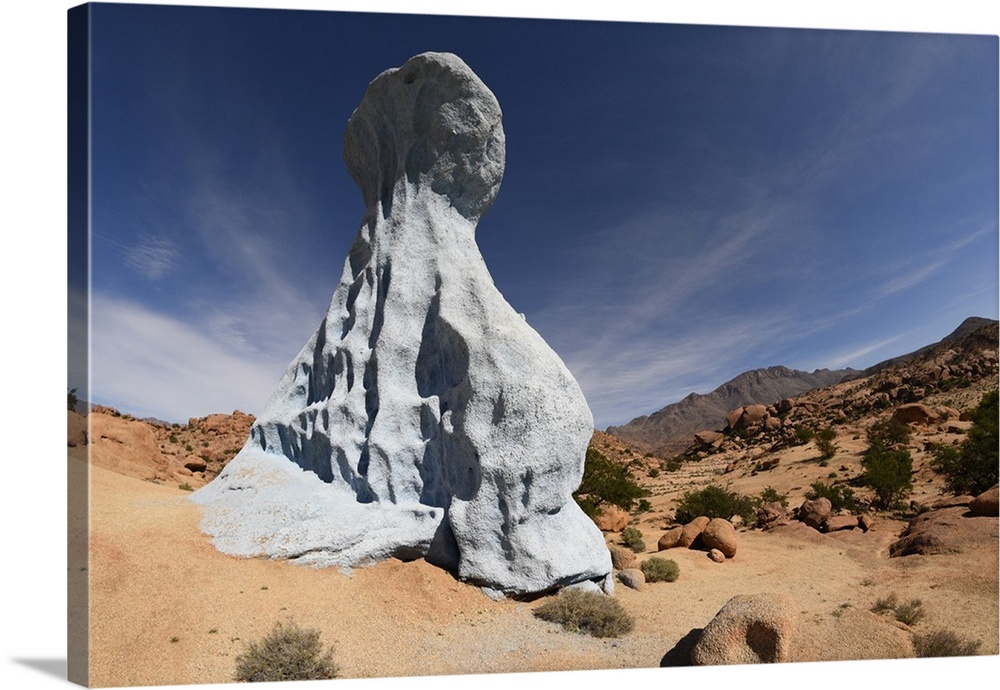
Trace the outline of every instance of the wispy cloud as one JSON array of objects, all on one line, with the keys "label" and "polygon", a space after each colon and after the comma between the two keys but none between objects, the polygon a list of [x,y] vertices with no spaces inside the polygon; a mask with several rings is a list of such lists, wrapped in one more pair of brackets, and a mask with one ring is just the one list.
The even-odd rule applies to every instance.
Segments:
[{"label": "wispy cloud", "polygon": [[834,353],[829,356],[828,367],[836,369],[851,366],[857,367],[860,362],[873,353],[886,350],[886,356],[890,357],[897,353],[888,353],[887,347],[906,338],[908,334],[902,333],[890,337],[868,342]]},{"label": "wispy cloud", "polygon": [[98,402],[111,402],[139,416],[151,415],[175,421],[236,408],[251,412],[260,410],[288,362],[274,357],[244,358],[198,326],[185,322],[122,298],[97,293],[92,296],[91,399]]},{"label": "wispy cloud", "polygon": [[177,245],[169,239],[162,237],[145,235],[141,237],[138,244],[125,248],[124,253],[125,262],[134,271],[140,275],[156,282],[170,271],[174,266],[179,254]]}]

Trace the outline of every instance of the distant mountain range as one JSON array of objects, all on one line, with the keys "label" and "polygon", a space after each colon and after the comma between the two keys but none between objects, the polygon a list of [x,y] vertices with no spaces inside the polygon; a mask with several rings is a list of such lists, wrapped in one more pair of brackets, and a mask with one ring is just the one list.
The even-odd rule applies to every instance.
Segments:
[{"label": "distant mountain range", "polygon": [[828,370],[819,369],[811,373],[778,366],[744,372],[707,394],[692,393],[679,402],[672,403],[649,415],[638,417],[625,425],[609,427],[606,432],[645,450],[661,455],[670,455],[685,450],[690,443],[693,434],[703,429],[714,429],[728,412],[740,406],[755,403],[770,404],[845,380],[869,376],[891,366],[904,363],[940,344],[959,339],[970,333],[997,321],[978,317],[969,317],[953,332],[940,341],[917,350],[879,363],[862,371],[851,369]]}]

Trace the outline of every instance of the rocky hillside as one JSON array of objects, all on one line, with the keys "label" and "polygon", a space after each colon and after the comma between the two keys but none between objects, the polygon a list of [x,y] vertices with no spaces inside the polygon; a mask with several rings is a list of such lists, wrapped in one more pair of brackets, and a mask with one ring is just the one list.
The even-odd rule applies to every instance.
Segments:
[{"label": "rocky hillside", "polygon": [[237,410],[230,414],[212,414],[205,417],[189,419],[187,424],[172,424],[139,419],[110,407],[94,406],[88,419],[74,411],[68,411],[69,446],[74,447],[89,445],[90,460],[95,465],[125,475],[159,483],[174,483],[195,489],[211,481],[235,455],[247,439],[254,417]]},{"label": "rocky hillside", "polygon": [[810,373],[781,366],[775,366],[743,373],[707,394],[692,393],[679,402],[671,404],[647,416],[638,417],[627,424],[606,429],[608,433],[647,452],[666,457],[682,451],[690,444],[692,434],[702,429],[711,428],[729,411],[739,406],[759,402],[773,403],[781,399],[799,395],[816,388],[833,384],[858,372],[850,369],[840,370],[820,369]]},{"label": "rocky hillside", "polygon": [[960,337],[950,337],[884,367],[876,369],[876,373],[816,389],[796,397],[784,398],[773,404],[758,403],[738,406],[717,417],[713,425],[689,436],[686,455],[701,458],[717,452],[736,451],[736,458],[744,457],[743,449],[756,455],[764,451],[773,452],[808,442],[808,434],[829,426],[862,431],[876,419],[892,415],[906,422],[964,431],[961,412],[975,406],[985,392],[998,388],[998,323],[988,322],[983,326]]}]

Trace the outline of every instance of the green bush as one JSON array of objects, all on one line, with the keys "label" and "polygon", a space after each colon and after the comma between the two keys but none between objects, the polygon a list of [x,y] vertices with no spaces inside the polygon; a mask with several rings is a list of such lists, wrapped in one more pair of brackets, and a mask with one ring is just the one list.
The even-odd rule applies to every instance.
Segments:
[{"label": "green bush", "polygon": [[797,441],[801,444],[806,444],[814,438],[815,434],[814,430],[805,426],[797,426],[794,431],[794,435]]},{"label": "green bush", "polygon": [[836,435],[836,431],[831,427],[827,427],[816,432],[814,439],[815,444],[821,455],[821,458],[827,460],[834,457],[838,448],[834,442]]},{"label": "green bush", "polygon": [[318,630],[301,628],[293,622],[283,623],[277,622],[270,633],[260,642],[251,642],[244,651],[236,657],[236,667],[234,678],[237,682],[260,682],[328,679],[337,677],[339,670],[333,660],[333,648],[323,651]]},{"label": "green bush", "polygon": [[620,540],[621,544],[635,552],[642,552],[646,550],[641,531],[634,527],[627,527],[622,531]]},{"label": "green bush", "polygon": [[998,462],[1000,462],[1000,436],[998,436],[998,391],[993,391],[984,395],[979,404],[971,412],[973,424],[966,437],[957,449],[950,446],[937,446],[933,451],[935,457],[931,464],[932,469],[945,477],[947,489],[957,494],[966,493],[976,495],[998,483]]},{"label": "green bush", "polygon": [[601,514],[601,506],[606,505],[615,505],[630,512],[638,499],[649,494],[637,482],[627,467],[611,461],[591,446],[586,453],[584,474],[580,486],[572,495],[586,514],[592,518]]},{"label": "green bush", "polygon": [[810,500],[815,500],[819,498],[827,498],[831,503],[833,510],[838,511],[845,510],[851,512],[856,511],[856,502],[853,490],[850,488],[835,484],[830,485],[822,481],[816,481],[811,484],[811,490],[806,493],[806,498]]},{"label": "green bush", "polygon": [[679,576],[679,567],[675,561],[658,557],[651,557],[641,563],[640,569],[645,577],[646,582],[673,582],[677,580]]},{"label": "green bush", "polygon": [[875,437],[862,457],[862,481],[876,493],[876,508],[889,509],[896,505],[912,492],[912,458],[908,450],[904,448],[890,449],[881,438]]},{"label": "green bush", "polygon": [[890,447],[901,444],[909,443],[911,432],[908,425],[890,417],[888,417],[874,423],[868,430],[868,440],[870,444],[880,439],[886,446]]},{"label": "green bush", "polygon": [[780,493],[771,486],[767,486],[762,491],[759,498],[759,502],[761,505],[775,502],[780,503],[781,506],[786,507],[788,506],[788,495]]},{"label": "green bush", "polygon": [[77,388],[68,389],[67,403],[69,411],[76,411],[78,403]]},{"label": "green bush", "polygon": [[982,642],[966,640],[952,631],[944,630],[937,630],[926,634],[914,636],[913,640],[916,656],[921,658],[971,656],[976,654]]},{"label": "green bush", "polygon": [[667,471],[672,473],[677,471],[682,468],[683,462],[680,458],[674,457],[662,463],[661,466]]},{"label": "green bush", "polygon": [[675,521],[679,523],[686,523],[701,515],[711,518],[719,517],[729,519],[738,514],[747,525],[755,521],[757,506],[755,501],[750,497],[733,492],[714,485],[710,485],[701,490],[685,492],[678,503],[675,515]]},{"label": "green bush", "polygon": [[564,590],[556,597],[533,610],[534,616],[543,620],[560,624],[567,631],[583,633],[600,638],[619,637],[631,631],[635,624],[634,620],[614,598],[600,593],[572,588]]}]

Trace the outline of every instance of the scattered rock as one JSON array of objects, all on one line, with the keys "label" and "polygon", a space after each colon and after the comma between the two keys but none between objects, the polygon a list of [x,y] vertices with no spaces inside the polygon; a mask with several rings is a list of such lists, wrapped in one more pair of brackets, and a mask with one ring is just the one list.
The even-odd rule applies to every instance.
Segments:
[{"label": "scattered rock", "polygon": [[617,570],[623,570],[629,568],[636,560],[636,554],[630,549],[616,544],[612,544],[608,546],[612,562],[612,567]]},{"label": "scattered rock", "polygon": [[998,492],[1000,485],[995,485],[978,496],[968,504],[969,509],[974,515],[981,516],[996,516],[1000,515],[1000,492]]},{"label": "scattered rock", "polygon": [[676,526],[667,530],[660,538],[657,545],[658,551],[666,550],[677,547],[683,533],[683,526]]},{"label": "scattered rock", "polygon": [[708,558],[714,562],[721,563],[725,561],[726,557],[724,553],[718,549],[712,548],[708,553]]},{"label": "scattered rock", "polygon": [[898,540],[889,545],[889,557],[900,557],[917,554],[930,555],[963,552],[978,548],[985,541],[998,539],[998,522],[990,518],[971,516],[968,510],[962,506],[929,511],[914,518]]},{"label": "scattered rock", "polygon": [[637,591],[641,591],[645,583],[645,577],[642,571],[638,569],[625,569],[618,573],[618,580],[625,586]]},{"label": "scattered rock", "polygon": [[875,524],[875,520],[874,516],[867,514],[863,514],[858,517],[858,526],[863,532],[867,532],[871,530]]},{"label": "scattered rock", "polygon": [[898,406],[892,416],[893,420],[903,423],[912,424],[928,425],[932,424],[938,420],[939,414],[934,410],[928,406],[921,403],[911,403]]},{"label": "scattered rock", "polygon": [[717,448],[720,446],[725,438],[724,434],[717,431],[704,430],[697,432],[694,436],[694,441],[697,446],[704,449]]},{"label": "scattered rock", "polygon": [[183,467],[192,472],[204,472],[207,468],[207,463],[202,459],[195,456],[190,456],[185,463]]},{"label": "scattered rock", "polygon": [[676,546],[682,548],[687,548],[691,547],[711,520],[705,516],[699,516],[683,526],[682,530],[677,542]]},{"label": "scattered rock", "polygon": [[839,516],[830,516],[824,523],[824,527],[825,531],[830,532],[841,530],[856,529],[859,525],[858,517],[851,515],[841,515]]},{"label": "scattered rock", "polygon": [[792,640],[797,624],[797,607],[791,598],[778,594],[757,594],[753,595],[738,595],[729,600],[704,629],[700,639],[692,651],[692,664],[697,665],[772,663],[789,661]]},{"label": "scattered rock", "polygon": [[832,505],[829,499],[821,497],[817,499],[804,501],[798,512],[798,519],[807,525],[817,530],[821,530],[823,525],[832,513]]},{"label": "scattered rock", "polygon": [[758,511],[758,520],[757,525],[763,529],[767,530],[772,529],[780,525],[787,524],[790,519],[790,513],[788,509],[779,502],[776,501],[762,505]]},{"label": "scattered rock", "polygon": [[601,510],[601,514],[594,518],[594,522],[601,531],[606,532],[620,532],[626,528],[631,520],[631,517],[628,512],[617,506],[613,505],[604,505]]},{"label": "scattered rock", "polygon": [[730,521],[720,518],[712,518],[700,535],[702,545],[711,550],[719,550],[727,559],[735,556],[737,549],[736,531]]}]

